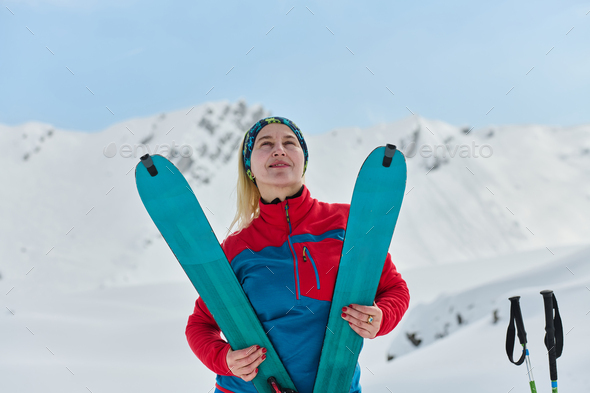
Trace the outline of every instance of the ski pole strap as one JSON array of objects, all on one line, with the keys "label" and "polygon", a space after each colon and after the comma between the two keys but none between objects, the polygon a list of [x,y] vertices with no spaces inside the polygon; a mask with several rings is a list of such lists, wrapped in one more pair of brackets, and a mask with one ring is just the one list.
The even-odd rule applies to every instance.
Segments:
[{"label": "ski pole strap", "polygon": [[540,292],[543,295],[545,314],[546,327],[545,325],[546,334],[544,339],[545,345],[548,351],[550,370],[550,376],[552,381],[557,381],[557,370],[556,359],[561,356],[563,348],[563,330],[561,318],[559,313],[558,306],[554,293],[550,290],[545,290]]},{"label": "ski pole strap", "polygon": [[[511,301],[510,316],[510,322],[507,330],[506,343],[506,351],[509,359],[513,364],[520,365],[524,362],[526,355],[526,333],[519,303],[520,296],[515,296],[508,299]],[[523,348],[521,357],[515,362],[513,358],[513,353],[515,341],[515,335],[518,334],[519,341]]]},{"label": "ski pole strap", "polygon": [[563,347],[563,341],[564,339],[563,334],[563,330],[562,321],[560,315],[556,298],[554,294],[552,296],[554,310],[555,310],[554,322],[555,330],[556,359],[562,355]]}]

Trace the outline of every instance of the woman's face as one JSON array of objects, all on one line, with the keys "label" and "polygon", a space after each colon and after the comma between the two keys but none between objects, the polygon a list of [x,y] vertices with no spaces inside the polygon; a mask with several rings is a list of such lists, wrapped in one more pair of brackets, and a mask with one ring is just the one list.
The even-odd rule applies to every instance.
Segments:
[{"label": "woman's face", "polygon": [[[300,144],[293,131],[285,124],[274,123],[264,126],[257,136],[251,155],[251,170],[255,177],[259,189],[271,187],[289,187],[298,190],[302,184],[302,180],[304,160],[304,154]],[[287,164],[286,166],[275,167],[273,166],[277,161],[281,161]]]}]

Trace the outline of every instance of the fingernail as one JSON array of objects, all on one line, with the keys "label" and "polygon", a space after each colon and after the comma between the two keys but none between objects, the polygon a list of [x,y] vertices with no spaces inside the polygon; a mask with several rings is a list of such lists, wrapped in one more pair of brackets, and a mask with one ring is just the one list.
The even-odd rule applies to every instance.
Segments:
[{"label": "fingernail", "polygon": [[257,350],[261,347],[259,345],[256,345],[256,350]]},{"label": "fingernail", "polygon": [[352,308],[352,305],[347,306],[351,308]]},{"label": "fingernail", "polygon": [[346,314],[342,313],[341,315],[343,318],[346,317]]},{"label": "fingernail", "polygon": [[256,368],[255,372],[258,373],[258,368]]},{"label": "fingernail", "polygon": [[263,355],[262,358],[263,361],[266,357],[266,355]]},{"label": "fingernail", "polygon": [[346,311],[347,307],[343,307],[342,310],[344,313]]},{"label": "fingernail", "polygon": [[263,353],[266,353],[267,351],[266,347],[265,349],[264,347],[262,350]]}]

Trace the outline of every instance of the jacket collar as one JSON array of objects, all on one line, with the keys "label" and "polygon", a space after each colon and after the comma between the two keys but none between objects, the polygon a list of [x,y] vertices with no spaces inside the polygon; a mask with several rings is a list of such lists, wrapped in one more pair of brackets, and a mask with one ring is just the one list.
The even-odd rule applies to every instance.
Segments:
[{"label": "jacket collar", "polygon": [[259,217],[266,223],[277,226],[289,227],[287,220],[286,206],[288,205],[288,212],[292,229],[298,225],[298,224],[310,210],[313,204],[314,200],[311,196],[309,189],[304,184],[298,193],[288,197],[282,203],[277,197],[274,201],[267,204],[260,199],[259,201],[260,215]]}]

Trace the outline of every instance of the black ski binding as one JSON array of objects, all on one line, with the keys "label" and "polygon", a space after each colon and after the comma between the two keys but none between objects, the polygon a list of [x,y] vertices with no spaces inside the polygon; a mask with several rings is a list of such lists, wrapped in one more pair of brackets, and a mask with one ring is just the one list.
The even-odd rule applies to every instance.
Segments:
[{"label": "black ski binding", "polygon": [[396,146],[391,144],[387,144],[385,149],[383,161],[382,165],[385,167],[390,167],[391,162],[396,150]]},{"label": "black ski binding", "polygon": [[149,173],[152,177],[157,176],[158,172],[156,168],[150,155],[149,154],[145,154],[145,155],[140,157],[141,161],[148,171]]},{"label": "black ski binding", "polygon": [[278,382],[277,381],[275,377],[271,376],[272,377],[269,377],[267,381],[268,383],[271,387],[273,393],[298,393],[294,390],[289,388],[282,388]]}]

